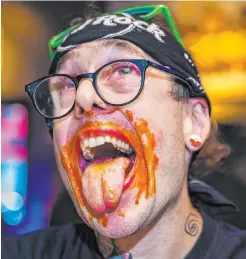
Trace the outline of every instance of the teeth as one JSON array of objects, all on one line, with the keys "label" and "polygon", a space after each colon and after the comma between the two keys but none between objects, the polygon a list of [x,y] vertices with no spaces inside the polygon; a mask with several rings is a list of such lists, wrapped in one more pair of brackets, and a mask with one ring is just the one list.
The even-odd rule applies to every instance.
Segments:
[{"label": "teeth", "polygon": [[116,142],[117,142],[116,138],[113,137],[111,140],[111,143],[115,146],[116,146]]},{"label": "teeth", "polygon": [[89,145],[89,139],[87,137],[84,141],[83,145],[86,147],[90,146]]},{"label": "teeth", "polygon": [[109,142],[107,143],[111,142],[111,140],[110,136],[106,136],[105,138],[105,142]]},{"label": "teeth", "polygon": [[116,141],[116,146],[120,148],[121,148],[121,143],[123,143],[119,140]]},{"label": "teeth", "polygon": [[104,144],[105,142],[105,141],[104,137],[100,136],[102,137],[97,137],[96,140],[96,145],[99,146]]},{"label": "teeth", "polygon": [[80,144],[83,155],[86,160],[91,160],[94,158],[94,154],[91,148],[102,145],[105,143],[112,143],[114,147],[118,149],[118,150],[127,154],[131,154],[133,151],[129,144],[122,141],[114,137],[106,136],[105,137],[101,136],[100,137],[94,138],[85,138],[81,144]]},{"label": "teeth", "polygon": [[91,160],[95,157],[94,156],[91,152],[90,149],[85,149],[87,150],[83,151],[83,155],[86,160]]},{"label": "teeth", "polygon": [[94,138],[90,138],[89,141],[89,147],[91,148],[96,146],[97,144],[96,143],[96,139]]}]

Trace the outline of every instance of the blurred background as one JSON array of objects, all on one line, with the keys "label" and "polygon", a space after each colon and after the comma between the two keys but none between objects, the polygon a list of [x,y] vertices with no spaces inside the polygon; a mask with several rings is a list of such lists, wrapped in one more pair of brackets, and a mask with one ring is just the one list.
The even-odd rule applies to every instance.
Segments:
[{"label": "blurred background", "polygon": [[[2,133],[1,187],[2,197],[1,204],[2,236],[18,235],[48,227],[51,209],[63,185],[57,172],[52,147],[52,142],[43,118],[35,111],[24,89],[24,85],[41,77],[47,75],[50,62],[48,52],[48,39],[64,30],[69,18],[73,14],[83,9],[86,2],[74,1],[53,2],[49,1],[39,2],[7,2],[2,2],[2,21],[1,25],[2,33],[2,94],[1,113]],[[171,10],[181,34],[186,47],[192,54],[200,71],[203,83],[212,103],[213,110],[212,118],[218,122],[219,130],[223,138],[231,147],[232,152],[226,162],[223,172],[217,181],[207,176],[206,180],[226,195],[239,206],[242,212],[246,214],[246,204],[243,200],[246,194],[246,65],[246,2],[180,2],[153,1],[149,2],[141,1],[133,2],[109,1],[104,3],[106,11],[111,11],[141,4],[160,4],[165,3]],[[237,223],[241,228],[246,228],[245,220],[239,215]],[[234,189],[227,187],[235,181]]]}]

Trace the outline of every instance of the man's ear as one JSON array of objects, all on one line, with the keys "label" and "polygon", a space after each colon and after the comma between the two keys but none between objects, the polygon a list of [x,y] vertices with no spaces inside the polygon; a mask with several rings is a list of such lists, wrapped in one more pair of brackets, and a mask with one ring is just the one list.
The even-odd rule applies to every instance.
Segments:
[{"label": "man's ear", "polygon": [[184,118],[184,136],[186,148],[191,152],[194,152],[200,149],[202,145],[208,137],[210,132],[211,124],[209,114],[209,110],[208,105],[205,99],[201,98],[189,98],[186,104]]}]

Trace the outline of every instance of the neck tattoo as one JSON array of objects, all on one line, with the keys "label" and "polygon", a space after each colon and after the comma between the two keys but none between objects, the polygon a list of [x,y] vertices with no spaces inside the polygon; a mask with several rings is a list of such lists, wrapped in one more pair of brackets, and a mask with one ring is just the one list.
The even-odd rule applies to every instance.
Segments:
[{"label": "neck tattoo", "polygon": [[188,235],[192,236],[196,236],[201,230],[202,223],[200,218],[194,214],[190,213],[188,217],[185,224],[185,231]]}]

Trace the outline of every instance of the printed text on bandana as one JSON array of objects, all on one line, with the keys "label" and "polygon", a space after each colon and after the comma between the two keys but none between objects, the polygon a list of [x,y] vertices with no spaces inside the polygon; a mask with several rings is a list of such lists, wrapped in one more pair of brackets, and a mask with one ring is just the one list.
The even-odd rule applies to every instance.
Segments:
[{"label": "printed text on bandana", "polygon": [[156,24],[149,24],[141,20],[135,20],[131,15],[127,14],[122,14],[125,16],[110,15],[99,17],[94,20],[92,19],[86,22],[86,24],[83,24],[74,30],[71,34],[78,33],[76,32],[80,31],[90,24],[95,26],[103,24],[105,26],[111,26],[124,25],[129,26],[124,29],[115,33],[110,34],[103,37],[104,38],[114,38],[112,37],[123,35],[135,29],[136,28],[146,31],[153,35],[159,41],[163,43],[164,43],[164,39],[162,38],[166,36],[166,35],[164,31],[159,28]]}]

